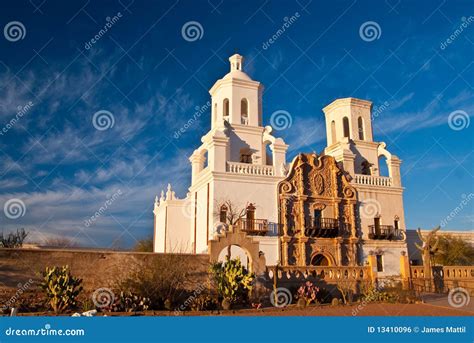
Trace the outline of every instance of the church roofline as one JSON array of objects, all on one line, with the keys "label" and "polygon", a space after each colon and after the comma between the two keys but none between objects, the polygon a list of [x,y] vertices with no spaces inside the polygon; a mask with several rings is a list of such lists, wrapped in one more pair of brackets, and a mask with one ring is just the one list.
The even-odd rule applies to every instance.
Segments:
[{"label": "church roofline", "polygon": [[324,113],[327,113],[331,111],[336,108],[343,106],[348,106],[348,105],[366,108],[370,109],[372,106],[372,102],[368,100],[360,99],[352,97],[348,97],[346,98],[339,98],[335,100],[326,106],[322,109]]}]

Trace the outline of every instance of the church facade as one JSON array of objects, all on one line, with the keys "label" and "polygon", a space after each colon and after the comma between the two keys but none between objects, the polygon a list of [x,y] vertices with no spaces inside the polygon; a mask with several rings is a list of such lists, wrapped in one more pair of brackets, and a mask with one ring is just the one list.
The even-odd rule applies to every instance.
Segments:
[{"label": "church facade", "polygon": [[400,273],[400,256],[407,253],[400,165],[401,161],[387,150],[384,142],[373,142],[371,110],[372,102],[353,98],[337,99],[323,109],[326,124],[327,146],[321,154],[301,153],[288,162],[286,156],[288,146],[282,139],[275,136],[270,126],[263,126],[262,94],[264,85],[252,79],[243,71],[243,57],[237,54],[230,57],[230,72],[211,87],[211,129],[201,139],[202,143],[189,158],[192,171],[192,179],[186,199],[178,199],[170,186],[155,199],[154,214],[154,253],[208,253],[210,243],[230,226],[249,237],[264,257],[267,266],[364,266],[370,254],[375,257],[378,275],[392,276]]}]

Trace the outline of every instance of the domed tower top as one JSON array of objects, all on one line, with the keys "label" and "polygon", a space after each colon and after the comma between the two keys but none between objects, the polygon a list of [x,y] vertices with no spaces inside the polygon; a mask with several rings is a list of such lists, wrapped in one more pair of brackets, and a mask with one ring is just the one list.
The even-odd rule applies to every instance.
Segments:
[{"label": "domed tower top", "polygon": [[261,97],[263,90],[263,86],[260,82],[252,80],[243,70],[243,65],[244,57],[238,54],[234,54],[229,58],[230,66],[230,72],[216,82],[210,90],[212,101],[212,127],[220,127],[226,122],[232,125],[242,125],[256,127],[261,127],[262,123],[262,118]]},{"label": "domed tower top", "polygon": [[244,57],[238,54],[234,54],[229,58],[230,66],[230,72],[224,76],[224,79],[234,78],[239,79],[251,81],[251,78],[244,72],[243,71],[243,65]]}]

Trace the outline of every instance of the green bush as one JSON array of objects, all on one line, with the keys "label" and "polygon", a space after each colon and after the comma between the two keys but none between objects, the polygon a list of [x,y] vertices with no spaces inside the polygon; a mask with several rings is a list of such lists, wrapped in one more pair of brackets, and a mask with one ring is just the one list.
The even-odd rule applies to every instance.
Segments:
[{"label": "green bush", "polygon": [[46,268],[44,272],[42,272],[43,280],[40,285],[46,295],[49,304],[55,313],[61,313],[76,306],[78,296],[83,289],[81,285],[82,279],[73,277],[69,270],[69,266],[58,267]]},{"label": "green bush", "polygon": [[240,302],[247,301],[249,296],[249,293],[252,289],[252,283],[254,279],[254,274],[249,272],[241,263],[240,258],[235,259],[228,259],[224,262],[216,262],[211,265],[210,270],[211,276],[216,288],[218,295],[221,299],[228,299],[233,304]]}]

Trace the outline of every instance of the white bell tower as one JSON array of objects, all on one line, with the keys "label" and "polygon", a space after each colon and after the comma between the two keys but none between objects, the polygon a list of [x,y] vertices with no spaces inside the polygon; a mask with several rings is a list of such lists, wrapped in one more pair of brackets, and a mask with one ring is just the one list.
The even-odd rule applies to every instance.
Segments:
[{"label": "white bell tower", "polygon": [[254,81],[243,71],[243,55],[235,54],[229,58],[230,66],[230,72],[221,79],[217,81],[210,91],[212,99],[212,128],[222,124],[224,120],[233,125],[262,126],[262,116],[261,95],[263,91],[263,86],[260,82]]}]

